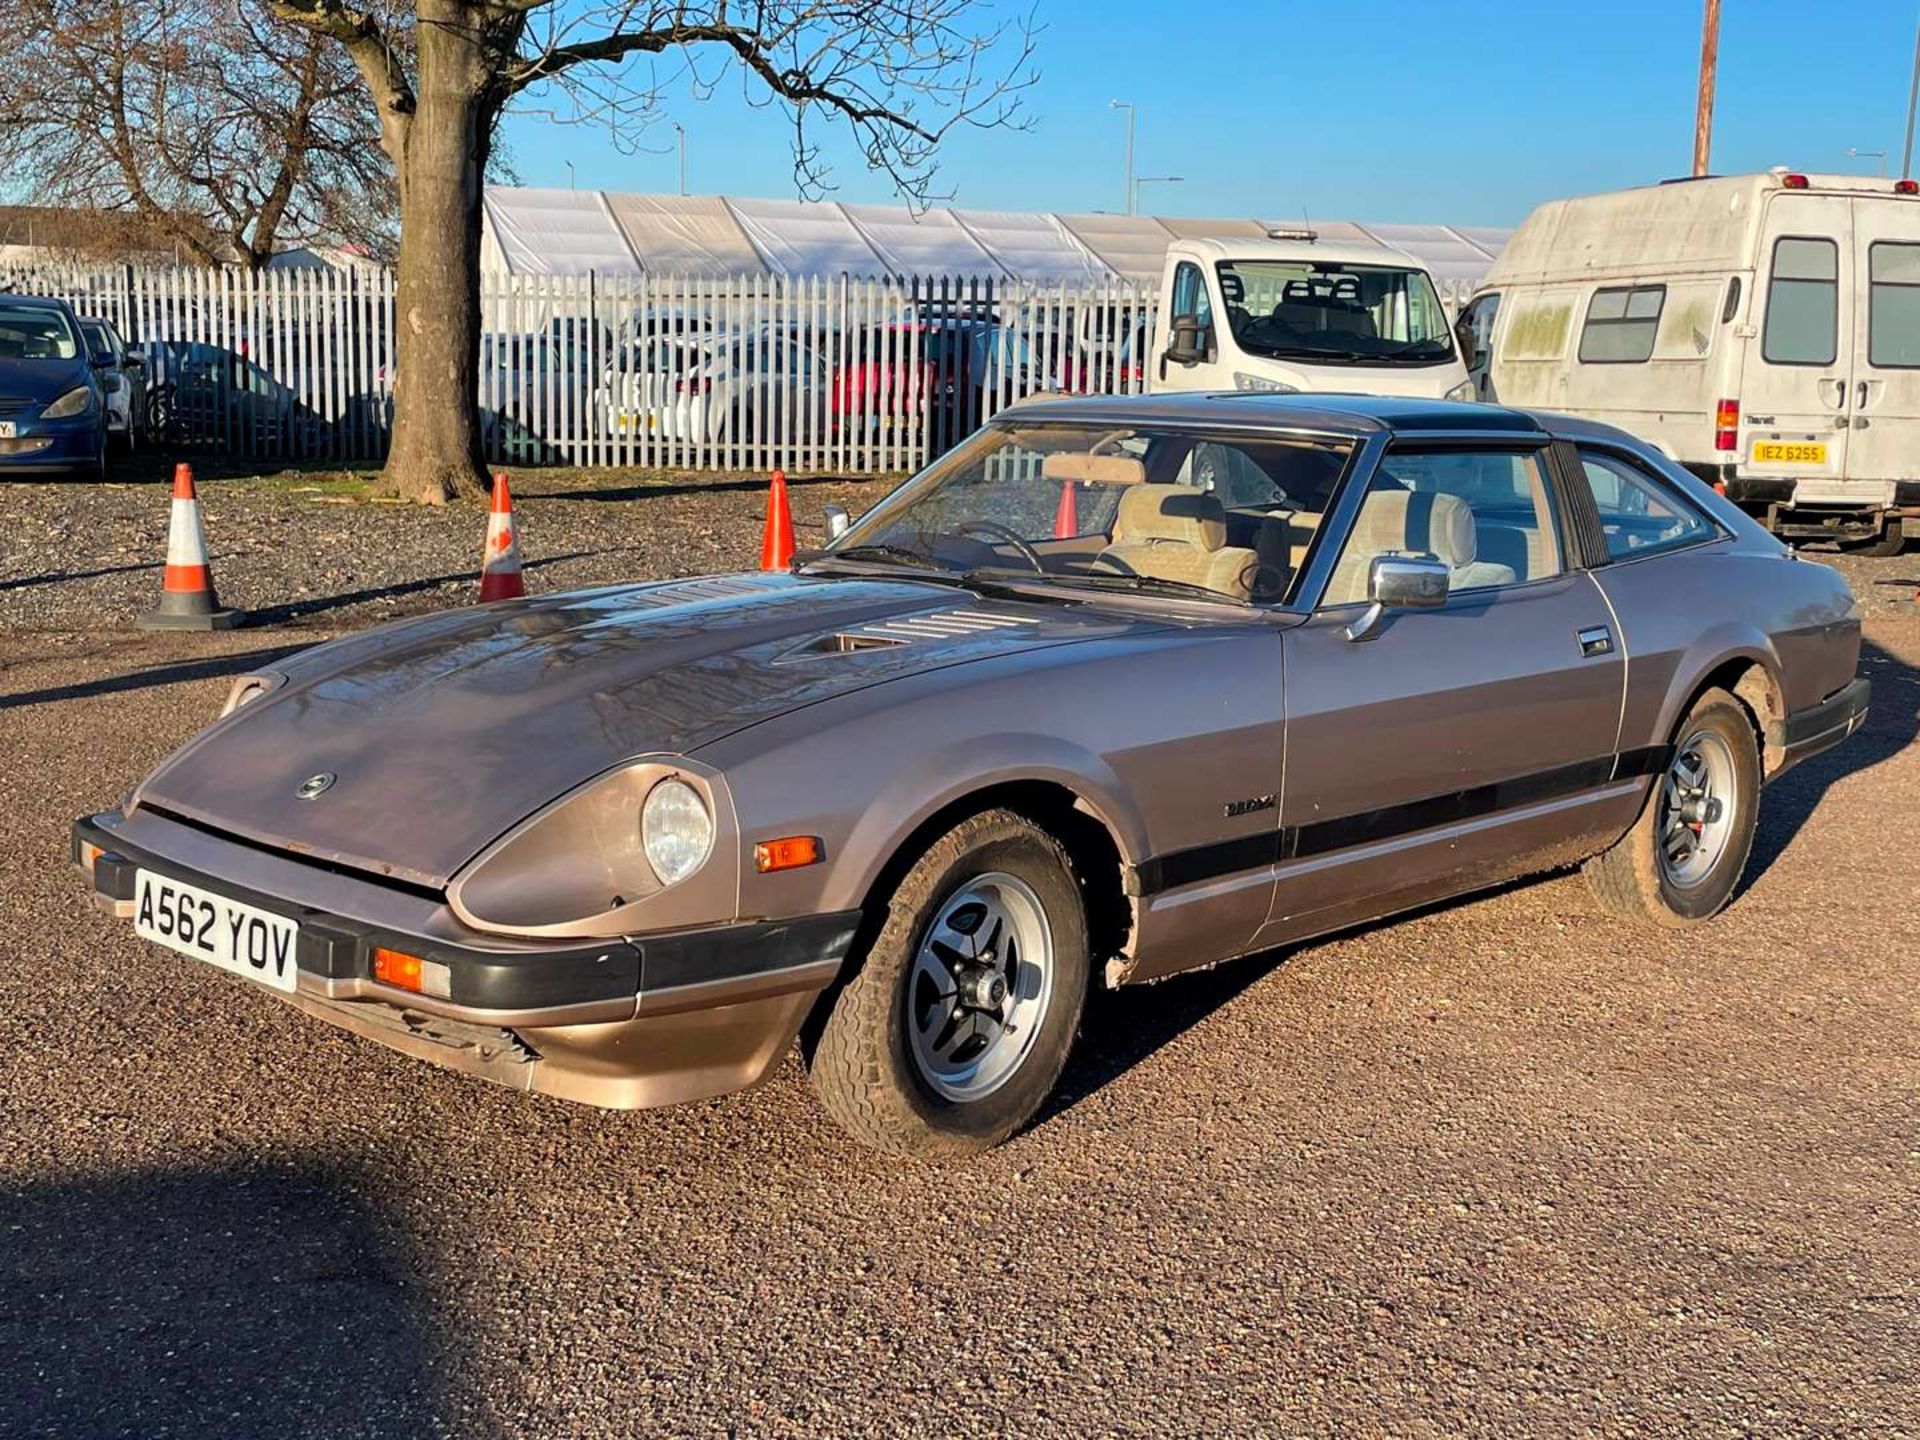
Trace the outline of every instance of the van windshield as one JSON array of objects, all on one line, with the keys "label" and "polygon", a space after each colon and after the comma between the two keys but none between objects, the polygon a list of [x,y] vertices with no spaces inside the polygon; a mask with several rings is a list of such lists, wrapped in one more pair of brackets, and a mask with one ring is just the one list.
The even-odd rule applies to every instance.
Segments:
[{"label": "van windshield", "polygon": [[1218,273],[1229,325],[1237,344],[1251,355],[1337,364],[1435,365],[1453,360],[1455,352],[1448,320],[1428,275],[1419,269],[1312,261],[1231,260],[1219,262]]}]

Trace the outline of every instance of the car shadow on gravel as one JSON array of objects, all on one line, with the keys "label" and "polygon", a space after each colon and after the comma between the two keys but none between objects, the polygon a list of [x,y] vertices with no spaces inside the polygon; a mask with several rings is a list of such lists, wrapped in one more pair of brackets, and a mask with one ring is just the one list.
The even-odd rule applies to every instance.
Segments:
[{"label": "car shadow on gravel", "polygon": [[[285,625],[326,613],[383,600],[394,600],[456,584],[478,585],[479,571],[475,569],[449,573],[259,608],[250,612],[250,624],[261,627]],[[522,571],[536,571],[545,567],[618,553],[627,546],[595,550],[579,550],[522,561]],[[407,618],[402,613],[388,618]]]},{"label": "car shadow on gravel", "polygon": [[1833,784],[1849,775],[1872,768],[1913,744],[1920,731],[1920,671],[1868,640],[1862,644],[1859,672],[1873,686],[1869,714],[1858,731],[1838,746],[1799,765],[1765,789],[1752,854],[1735,898],[1749,890],[1784,852]]},{"label": "car shadow on gravel", "polygon": [[154,665],[120,674],[76,683],[0,695],[0,710],[37,704],[91,698],[213,678],[243,674],[310,647],[309,642],[277,645],[193,660]]},{"label": "car shadow on gravel", "polygon": [[370,1210],[374,1179],[335,1165],[274,1166],[242,1163],[133,1171],[110,1178],[7,1187],[0,1192],[8,1232],[0,1249],[0,1351],[8,1356],[0,1392],[0,1433],[78,1440],[99,1436],[312,1437],[446,1433],[462,1358],[419,1289],[413,1250]]}]

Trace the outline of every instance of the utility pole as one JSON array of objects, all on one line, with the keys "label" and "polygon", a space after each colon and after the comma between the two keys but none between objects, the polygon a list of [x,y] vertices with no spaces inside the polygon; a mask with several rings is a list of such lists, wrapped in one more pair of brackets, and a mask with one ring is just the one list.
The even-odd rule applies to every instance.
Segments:
[{"label": "utility pole", "polygon": [[1130,102],[1114,99],[1110,103],[1110,109],[1123,109],[1126,113],[1125,186],[1125,213],[1131,216],[1134,212],[1134,164],[1135,106]]},{"label": "utility pole", "polygon": [[1717,56],[1720,14],[1720,0],[1705,0],[1692,169],[1692,174],[1697,177],[1708,174],[1717,65]]},{"label": "utility pole", "polygon": [[686,166],[686,133],[684,128],[679,122],[673,122],[677,137],[678,157],[678,194],[684,197],[687,193]]},{"label": "utility pole", "polygon": [[1920,28],[1917,28],[1913,74],[1911,85],[1901,173],[1901,179],[1910,178],[1914,140],[1916,102],[1920,102]]}]

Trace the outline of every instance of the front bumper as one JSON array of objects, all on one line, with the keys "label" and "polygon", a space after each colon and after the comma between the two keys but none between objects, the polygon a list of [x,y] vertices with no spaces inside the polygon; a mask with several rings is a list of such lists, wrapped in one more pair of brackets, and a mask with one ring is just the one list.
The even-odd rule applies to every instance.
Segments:
[{"label": "front bumper", "polygon": [[15,437],[0,440],[0,473],[66,472],[90,468],[98,461],[103,435],[101,415],[96,412],[69,420],[53,421],[26,419],[16,421],[17,433]]},{"label": "front bumper", "polygon": [[[526,942],[464,930],[432,892],[333,871],[145,810],[83,817],[72,826],[72,858],[104,908],[131,917],[137,872],[143,868],[298,922],[297,991],[285,998],[305,1012],[424,1059],[520,1088],[616,1109],[668,1104],[742,1089],[762,1079],[782,1057],[817,995],[836,978],[859,919],[857,912],[746,922],[599,942]],[[386,985],[372,976],[373,950],[394,949],[447,967],[450,993],[438,998]]]}]

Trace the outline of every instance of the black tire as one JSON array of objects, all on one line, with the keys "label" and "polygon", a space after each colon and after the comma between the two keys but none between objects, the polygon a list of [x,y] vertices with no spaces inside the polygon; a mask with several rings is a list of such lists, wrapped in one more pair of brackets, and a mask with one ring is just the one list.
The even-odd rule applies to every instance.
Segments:
[{"label": "black tire", "polygon": [[1900,555],[1905,547],[1906,539],[1902,520],[1895,516],[1886,523],[1878,539],[1865,542],[1851,543],[1843,547],[1850,553],[1873,558],[1890,558]]},{"label": "black tire", "polygon": [[[1001,1143],[1031,1120],[1054,1088],[1075,1039],[1088,984],[1090,961],[1085,908],[1071,860],[1059,841],[1024,816],[995,809],[966,819],[935,841],[904,875],[892,894],[859,970],[839,993],[805,1056],[810,1080],[826,1111],[854,1138],[875,1150],[925,1160],[971,1155]],[[1015,877],[1040,904],[1051,939],[1052,988],[1018,1061],[997,1087],[976,1099],[957,1100],[939,1092],[914,1054],[909,1015],[920,947],[949,902],[973,881],[996,874]]]},{"label": "black tire", "polygon": [[1746,868],[1756,827],[1762,766],[1758,739],[1748,712],[1732,695],[1716,687],[1701,694],[1675,731],[1674,763],[1709,750],[1716,738],[1731,769],[1717,798],[1733,806],[1716,855],[1697,876],[1679,879],[1664,842],[1678,824],[1695,830],[1710,822],[1706,815],[1689,825],[1669,800],[1669,787],[1675,772],[1671,767],[1655,777],[1642,811],[1631,829],[1607,851],[1587,862],[1583,870],[1594,894],[1610,912],[1665,928],[1681,928],[1709,919],[1726,905]]}]

